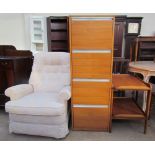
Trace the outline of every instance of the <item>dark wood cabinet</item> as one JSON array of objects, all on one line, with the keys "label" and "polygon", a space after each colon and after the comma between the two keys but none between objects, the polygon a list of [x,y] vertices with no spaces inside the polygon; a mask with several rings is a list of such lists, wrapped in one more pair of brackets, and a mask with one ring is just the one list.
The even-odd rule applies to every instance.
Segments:
[{"label": "dark wood cabinet", "polygon": [[116,16],[115,19],[115,27],[114,42],[114,57],[122,57],[122,52],[123,40],[125,29],[125,24],[126,16]]},{"label": "dark wood cabinet", "polygon": [[155,37],[153,36],[139,36],[137,39],[138,46],[138,50],[137,53],[138,51],[137,58],[139,60],[144,60],[148,61],[146,60],[152,60],[150,61],[154,60],[155,56]]},{"label": "dark wood cabinet", "polygon": [[69,52],[69,44],[68,33],[69,35],[68,30],[68,17],[60,17],[52,16],[47,18],[47,29],[48,45],[48,51],[50,52],[54,51],[52,52],[59,52],[63,51],[65,52]]},{"label": "dark wood cabinet", "polygon": [[9,98],[4,95],[4,91],[9,87],[14,85],[28,83],[28,80],[31,72],[32,64],[33,59],[32,54],[30,51],[20,50],[15,50],[17,49],[13,46],[4,46],[0,45],[0,106],[4,106],[5,102],[9,100]]}]

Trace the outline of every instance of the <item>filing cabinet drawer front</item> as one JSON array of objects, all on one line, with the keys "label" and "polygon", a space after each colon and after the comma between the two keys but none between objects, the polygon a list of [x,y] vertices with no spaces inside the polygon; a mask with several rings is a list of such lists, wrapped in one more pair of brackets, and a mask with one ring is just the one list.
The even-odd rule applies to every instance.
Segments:
[{"label": "filing cabinet drawer front", "polygon": [[110,109],[108,108],[87,108],[73,107],[73,129],[86,130],[101,130],[108,131],[109,127],[110,115]]},{"label": "filing cabinet drawer front", "polygon": [[93,66],[88,67],[90,66],[72,66],[73,69],[72,74],[73,78],[111,78],[112,73],[111,72],[111,68],[108,66],[101,67],[101,66],[99,67],[95,66],[91,65]]},{"label": "filing cabinet drawer front", "polygon": [[99,104],[103,105],[107,104],[111,104],[111,101],[110,96],[98,97],[93,97],[95,96],[91,97],[93,96],[85,97],[81,96],[83,97],[80,96],[73,96],[72,99],[72,103],[77,104]]},{"label": "filing cabinet drawer front", "polygon": [[107,49],[112,48],[113,43],[112,45],[113,39],[112,41],[113,35],[113,20],[105,21],[86,21],[82,20],[84,21],[72,21],[71,23],[72,25],[71,29],[72,41],[72,49],[103,49],[103,48]]},{"label": "filing cabinet drawer front", "polygon": [[[99,66],[103,66],[101,67],[107,66],[111,66],[112,62],[111,60],[112,58],[112,54],[111,52],[107,53],[85,53],[86,52],[81,50],[81,53],[72,53],[72,65],[74,66],[78,65],[76,66],[92,66],[90,65]],[[93,51],[95,52],[95,50]]]},{"label": "filing cabinet drawer front", "polygon": [[112,60],[112,54],[110,53],[73,53],[72,56],[72,74],[73,78],[111,78],[112,72],[112,63],[111,58]]},{"label": "filing cabinet drawer front", "polygon": [[75,104],[110,104],[111,96],[111,83],[109,82],[77,82],[77,81],[72,83],[72,103]]}]

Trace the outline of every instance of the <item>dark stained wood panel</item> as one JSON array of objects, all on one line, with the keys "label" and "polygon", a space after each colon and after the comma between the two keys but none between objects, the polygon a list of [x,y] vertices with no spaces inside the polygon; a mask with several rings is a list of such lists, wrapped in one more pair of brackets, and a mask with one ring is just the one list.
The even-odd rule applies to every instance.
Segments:
[{"label": "dark stained wood panel", "polygon": [[0,48],[0,106],[4,106],[6,101],[7,101],[10,99],[4,95],[4,91],[9,87],[13,86],[14,85],[28,83],[29,78],[31,71],[33,59],[32,52],[24,50],[15,50],[17,49],[13,46],[1,45]]},{"label": "dark stained wood panel", "polygon": [[69,49],[69,30],[68,21],[68,17],[64,16],[63,17],[59,16],[52,16],[47,18],[47,30],[48,46],[48,51],[50,52],[54,51],[52,52],[70,52]]}]

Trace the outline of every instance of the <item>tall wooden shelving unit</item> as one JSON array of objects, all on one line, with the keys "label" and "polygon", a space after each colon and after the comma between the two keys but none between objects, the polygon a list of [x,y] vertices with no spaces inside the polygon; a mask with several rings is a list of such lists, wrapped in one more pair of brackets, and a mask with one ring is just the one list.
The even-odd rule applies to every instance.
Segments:
[{"label": "tall wooden shelving unit", "polygon": [[52,52],[69,52],[69,47],[68,30],[68,17],[63,16],[63,17],[52,16],[47,18],[47,30],[48,34],[47,32],[48,44],[48,51],[50,52],[54,51]]},{"label": "tall wooden shelving unit", "polygon": [[70,17],[69,22],[70,41],[71,63],[71,74],[72,98],[71,102],[72,106],[72,128],[75,130],[87,130],[106,131],[110,131],[111,127],[111,118],[112,84],[112,68],[113,52],[114,30],[114,17],[93,16],[85,17],[78,17]]}]

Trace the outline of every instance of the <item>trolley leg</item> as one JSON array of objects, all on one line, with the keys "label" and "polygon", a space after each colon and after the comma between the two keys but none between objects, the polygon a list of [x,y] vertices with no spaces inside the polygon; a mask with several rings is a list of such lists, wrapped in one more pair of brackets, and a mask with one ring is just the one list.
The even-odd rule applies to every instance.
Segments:
[{"label": "trolley leg", "polygon": [[146,117],[144,124],[144,134],[146,134],[147,130],[147,123],[148,119]]}]

